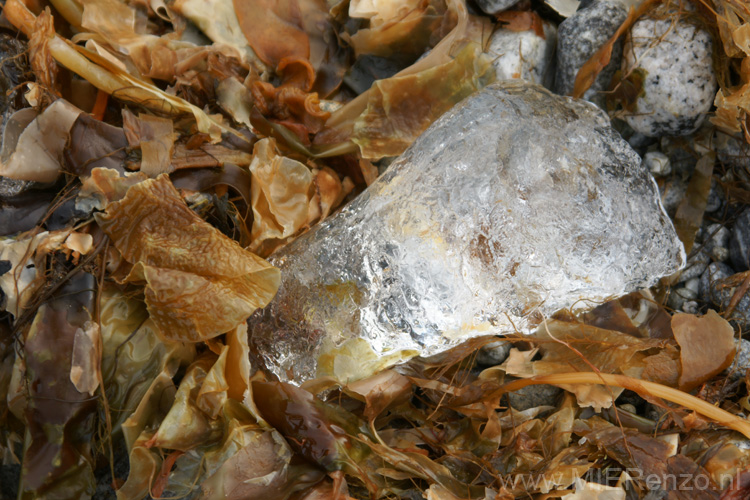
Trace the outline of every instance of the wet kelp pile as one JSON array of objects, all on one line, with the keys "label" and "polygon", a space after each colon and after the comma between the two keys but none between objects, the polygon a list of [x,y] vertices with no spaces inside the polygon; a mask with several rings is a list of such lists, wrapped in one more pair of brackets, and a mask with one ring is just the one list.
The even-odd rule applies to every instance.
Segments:
[{"label": "wet kelp pile", "polygon": [[[523,1],[493,18],[461,0],[384,1],[152,0],[6,0],[1,20],[3,138],[0,156],[0,454],[0,495],[47,499],[90,498],[325,498],[538,499],[745,498],[750,494],[750,402],[743,365],[733,363],[743,326],[734,319],[750,284],[747,272],[732,276],[720,307],[706,303],[698,314],[676,312],[669,307],[670,279],[655,289],[621,297],[579,317],[563,312],[543,323],[535,337],[508,337],[501,359],[495,339],[476,339],[437,357],[416,360],[352,383],[320,378],[298,387],[273,380],[252,358],[246,319],[275,296],[280,273],[264,259],[360,193],[443,112],[496,77],[486,45],[494,28],[543,33],[542,18],[559,23],[561,15],[547,4]],[[678,4],[677,12],[710,29],[716,40],[715,66],[719,86],[711,122],[695,140],[666,144],[699,157],[673,219],[688,252],[702,223],[712,182],[719,185],[727,201],[723,217],[730,223],[750,200],[746,174],[720,162],[704,139],[718,130],[750,139],[750,9],[736,0]],[[578,73],[574,95],[582,95],[611,58],[612,46],[640,15],[675,6],[652,0],[636,5],[615,35]],[[612,81],[611,110],[613,117],[640,93],[638,76],[618,74]],[[553,393],[541,403],[529,390],[540,385]]]}]

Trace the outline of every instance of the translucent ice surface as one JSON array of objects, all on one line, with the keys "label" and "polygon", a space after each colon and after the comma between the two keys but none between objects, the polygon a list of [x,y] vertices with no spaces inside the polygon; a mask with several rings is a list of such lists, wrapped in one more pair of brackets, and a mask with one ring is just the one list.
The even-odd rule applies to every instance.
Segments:
[{"label": "translucent ice surface", "polygon": [[251,346],[266,368],[283,380],[298,383],[327,374],[343,381],[352,380],[417,355],[430,356],[455,346],[470,337],[531,330],[542,318],[564,308],[586,308],[602,300],[648,286],[685,265],[685,251],[659,201],[657,186],[639,157],[609,124],[608,119],[592,104],[555,95],[538,86],[521,81],[501,81],[469,97],[433,124],[378,180],[348,206],[273,256],[271,261],[281,269],[282,284],[273,302],[250,318]]}]

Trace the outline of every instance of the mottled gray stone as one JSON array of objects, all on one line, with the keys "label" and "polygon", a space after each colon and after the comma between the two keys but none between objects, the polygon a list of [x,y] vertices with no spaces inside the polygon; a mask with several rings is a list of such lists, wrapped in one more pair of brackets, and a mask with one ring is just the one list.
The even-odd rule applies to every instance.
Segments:
[{"label": "mottled gray stone", "polygon": [[[577,73],[584,63],[588,61],[595,52],[608,41],[627,17],[627,11],[624,5],[617,1],[599,0],[588,3],[560,24],[558,32],[557,53],[557,63],[555,81],[555,92],[562,95],[572,94]],[[622,44],[618,42],[614,46],[610,62],[598,76],[588,91],[584,94],[584,98],[602,104],[603,98],[596,93],[608,90],[611,79],[619,67],[622,56]]]},{"label": "mottled gray stone", "polygon": [[745,374],[750,367],[750,340],[740,339],[737,343],[737,354],[734,355],[734,360],[724,373],[728,374],[732,380],[738,380],[745,377]]},{"label": "mottled gray stone", "polygon": [[698,291],[683,286],[681,287],[672,288],[667,301],[667,306],[674,310],[682,310],[687,302],[692,301],[698,297]]},{"label": "mottled gray stone", "polygon": [[0,198],[7,198],[15,196],[30,188],[34,183],[30,181],[27,181],[12,179],[6,177],[0,176]]},{"label": "mottled gray stone", "polygon": [[734,271],[731,267],[726,264],[719,262],[712,262],[707,268],[701,276],[700,281],[700,299],[710,304],[716,305],[720,304],[720,298],[715,289],[714,284],[733,275]]},{"label": "mottled gray stone", "polygon": [[703,232],[704,247],[713,261],[724,262],[729,258],[729,249],[728,249],[731,233],[726,227],[719,223],[715,223],[707,226]]},{"label": "mottled gray stone", "polygon": [[475,0],[475,2],[486,14],[493,15],[501,12],[509,8],[520,0]]},{"label": "mottled gray stone", "polygon": [[542,406],[556,406],[557,398],[563,390],[555,386],[547,385],[534,385],[528,386],[516,391],[508,393],[508,398],[511,406],[516,410],[521,411]]},{"label": "mottled gray stone", "polygon": [[707,201],[705,212],[709,214],[716,212],[720,210],[724,207],[725,196],[723,190],[719,184],[717,183],[715,179],[711,179],[711,186],[709,194]]},{"label": "mottled gray stone", "polygon": [[553,82],[554,76],[553,64],[557,35],[557,29],[554,24],[544,20],[543,25],[544,37],[540,36],[533,30],[517,31],[501,28],[497,29],[491,36],[487,52],[493,60],[492,64],[495,69],[497,80],[520,78],[549,88]]},{"label": "mottled gray stone", "polygon": [[712,42],[709,33],[686,21],[678,20],[675,24],[672,19],[657,20],[650,18],[642,18],[634,24],[626,39],[622,64],[623,73],[628,74],[639,70],[644,78],[642,92],[636,101],[634,113],[624,112],[624,118],[634,130],[649,136],[672,135],[687,135],[696,131],[704,120],[713,102],[717,87],[717,82],[712,70]]},{"label": "mottled gray stone", "polygon": [[750,269],[750,209],[745,209],[736,220],[733,227],[729,247],[731,263],[735,270],[742,271]]},{"label": "mottled gray stone", "polygon": [[681,280],[686,281],[701,276],[709,264],[711,258],[707,251],[698,244],[696,244],[688,257],[687,265],[686,266],[681,273],[680,278]]},{"label": "mottled gray stone", "polygon": [[750,367],[750,341],[741,338],[737,344],[737,351],[733,362],[725,372],[725,373],[729,375],[731,379],[736,380],[743,378]]},{"label": "mottled gray stone", "polygon": [[343,209],[273,255],[270,261],[281,269],[281,285],[274,300],[250,319],[252,347],[273,374],[297,383],[315,376],[333,376],[344,381],[363,376],[416,355],[430,356],[445,351],[471,337],[533,331],[541,319],[565,307],[588,308],[596,302],[653,284],[662,276],[672,274],[684,264],[684,250],[667,215],[662,211],[655,182],[638,156],[611,126],[605,114],[591,103],[557,96],[540,86],[520,80],[504,80],[477,92],[437,120],[380,178]]},{"label": "mottled gray stone", "polygon": [[[701,295],[706,298],[708,303],[713,306],[722,311],[728,310],[733,298],[747,278],[748,272],[733,274],[727,277],[718,278],[725,274],[726,268],[721,268],[713,267],[714,272],[709,279],[708,275],[702,279],[701,290]],[[740,298],[731,313],[727,318],[733,325],[739,327],[744,331],[750,328],[750,293],[744,293]],[[711,274],[710,265],[705,274]]]},{"label": "mottled gray stone", "polygon": [[498,340],[481,347],[478,351],[476,361],[478,365],[487,366],[494,366],[502,364],[508,356],[512,345],[510,342],[502,340]]}]

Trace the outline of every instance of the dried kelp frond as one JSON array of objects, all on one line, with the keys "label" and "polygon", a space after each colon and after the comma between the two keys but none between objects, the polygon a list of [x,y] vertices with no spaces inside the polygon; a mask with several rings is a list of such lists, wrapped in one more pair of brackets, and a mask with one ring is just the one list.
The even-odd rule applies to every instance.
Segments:
[{"label": "dried kelp frond", "polygon": [[98,223],[127,261],[135,266],[126,280],[147,282],[145,299],[150,315],[163,338],[193,342],[213,337],[233,329],[257,308],[266,305],[278,288],[279,272],[263,260],[242,248],[235,242],[201,219],[189,209],[167,177],[163,174],[155,179],[142,182],[129,188],[124,199],[107,204],[106,213],[97,216]]},{"label": "dried kelp frond", "polygon": [[259,0],[234,1],[234,11],[239,21],[239,25],[248,42],[260,59],[279,74],[285,83],[291,83],[300,66],[305,68],[303,72],[313,75],[303,90],[313,90],[323,96],[327,96],[340,85],[345,69],[346,50],[339,47],[337,35],[325,1],[319,0],[285,0],[281,1]]},{"label": "dried kelp frond", "polygon": [[172,159],[177,135],[174,130],[174,124],[171,120],[141,113],[137,119],[127,110],[123,112],[124,132],[131,148],[141,148],[141,161],[140,170],[153,179],[163,173],[169,173],[174,170]]},{"label": "dried kelp frond", "polygon": [[25,413],[27,426],[21,485],[21,498],[65,498],[90,496],[95,490],[91,444],[94,430],[93,419],[97,401],[87,392],[80,392],[70,380],[71,364],[76,334],[94,319],[91,314],[95,309],[95,279],[91,274],[80,272],[69,278],[59,289],[57,294],[39,308],[33,323],[24,337],[24,349],[28,396],[28,406]]},{"label": "dried kelp frond", "polygon": [[333,208],[338,206],[351,189],[350,185],[344,186],[335,172],[327,168],[320,170],[311,170],[300,162],[278,154],[273,139],[263,139],[255,144],[253,161],[250,166],[252,181],[251,190],[253,217],[250,250],[262,256],[270,255],[275,249],[287,243],[295,236],[315,222],[328,216]]},{"label": "dried kelp frond", "polygon": [[[735,350],[734,331],[717,315],[671,314],[646,291],[608,302],[580,318],[563,312],[544,322],[536,335],[502,339],[513,346],[504,362],[492,360],[497,338],[476,339],[434,358],[414,360],[352,383],[321,377],[298,387],[272,381],[252,363],[246,317],[275,294],[280,272],[261,260],[331,214],[353,190],[371,184],[390,161],[370,162],[397,154],[451,105],[492,79],[490,60],[481,55],[494,28],[537,32],[551,10],[530,11],[525,4],[495,16],[471,15],[464,0],[250,0],[52,0],[55,19],[24,1],[7,0],[3,15],[33,38],[31,58],[36,79],[25,96],[32,108],[5,114],[0,176],[8,168],[55,185],[0,203],[0,233],[20,234],[0,240],[0,352],[0,463],[14,463],[26,447],[21,498],[87,498],[103,483],[91,474],[109,458],[130,459],[128,478],[115,468],[112,483],[119,500],[160,498],[339,500],[401,498],[510,500],[514,498],[634,499],[646,492],[645,474],[708,477],[709,485],[688,484],[706,498],[742,498],[748,489],[750,424],[736,413],[750,410],[742,381],[722,374]],[[747,7],[737,0],[712,0],[728,66],[715,121],[728,130],[743,131],[750,68]],[[708,154],[697,164],[688,192],[674,219],[687,247],[703,222],[714,157]],[[368,363],[355,343],[343,347],[323,361],[348,373],[362,373]],[[390,69],[350,88],[338,88],[355,55],[360,67],[384,60]],[[536,385],[555,385],[556,397],[522,409],[518,392]],[[578,76],[591,79],[607,61],[614,37]],[[346,283],[320,291],[347,301],[360,292]],[[660,486],[670,498],[689,498],[668,482]],[[604,475],[617,468],[643,471],[612,478]],[[699,7],[689,15],[710,17],[710,9]],[[56,197],[64,175],[72,184]],[[75,207],[86,215],[63,215]],[[638,87],[617,91],[618,99]]]},{"label": "dried kelp frond", "polygon": [[715,115],[709,121],[727,133],[744,133],[747,141],[748,128],[747,119],[750,112],[750,11],[744,2],[735,0],[713,0],[710,10],[714,18],[726,57],[730,58],[721,68],[723,72],[730,72],[734,66],[738,74],[736,81],[732,81],[728,74],[718,74],[720,87],[714,102],[716,109]]},{"label": "dried kelp frond", "polygon": [[427,127],[444,113],[466,97],[494,80],[495,73],[490,60],[482,55],[482,47],[475,43],[467,43],[449,62],[413,74],[376,81],[368,93],[367,109],[355,120],[351,140],[359,146],[363,157],[367,159],[379,159],[386,156],[395,156],[403,152]]},{"label": "dried kelp frond", "polygon": [[291,465],[293,456],[288,444],[276,430],[247,425],[243,426],[233,425],[230,430],[221,449],[213,452],[207,459],[215,462],[219,466],[205,481],[201,481],[200,487],[204,498],[208,500],[243,500],[275,498],[285,498],[292,492],[306,488],[319,481],[321,473],[309,466]]},{"label": "dried kelp frond", "polygon": [[[56,180],[62,169],[60,162],[69,140],[71,130],[82,111],[63,99],[59,99],[53,103],[29,123],[17,137],[17,141],[14,145],[11,139],[3,140],[3,151],[0,160],[0,175],[15,179],[42,182],[52,182]],[[16,113],[28,114],[24,109]]]},{"label": "dried kelp frond", "polygon": [[[447,2],[448,8],[447,16],[455,16],[457,21],[454,28],[424,57],[391,78],[379,81],[380,88],[394,91],[393,97],[376,96],[378,87],[374,86],[334,112],[326,123],[326,128],[317,135],[314,142],[317,145],[336,144],[348,141],[356,134],[355,129],[359,123],[361,137],[363,133],[362,122],[368,118],[376,122],[372,127],[374,132],[386,135],[388,130],[379,130],[378,123],[384,128],[388,126],[381,122],[385,118],[375,113],[379,102],[391,99],[405,106],[410,112],[421,111],[413,122],[403,122],[397,131],[402,135],[395,138],[396,145],[392,150],[404,150],[403,143],[408,140],[408,136],[416,137],[433,120],[452,105],[429,99],[435,97],[452,100],[451,91],[465,92],[474,90],[490,82],[494,72],[489,70],[489,61],[483,59],[480,55],[492,30],[487,19],[470,16],[463,1],[453,0]],[[445,65],[444,70],[451,69],[450,78],[445,78],[440,70],[431,75],[440,77],[430,81],[429,89],[425,89],[425,78],[428,73],[417,75]],[[411,77],[419,84],[415,91],[410,90],[409,85],[400,86],[401,78]],[[453,66],[449,64],[461,53],[464,59]],[[372,151],[372,157],[381,158],[380,151]],[[403,126],[413,126],[416,130],[402,131]],[[460,77],[467,78],[468,82],[458,81]],[[437,110],[434,114],[428,111],[433,107]],[[369,107],[371,116],[366,116]],[[436,86],[438,90],[432,90],[432,86]]]},{"label": "dried kelp frond", "polygon": [[709,310],[704,316],[700,317],[688,314],[678,313],[672,316],[671,325],[676,340],[680,347],[681,374],[679,381],[679,385],[682,390],[689,391],[720,373],[730,365],[735,356],[734,330],[730,324],[713,310]]},{"label": "dried kelp frond", "polygon": [[255,71],[260,74],[267,72],[266,66],[258,57],[248,43],[242,31],[232,0],[177,0],[171,4],[171,9],[188,19],[201,29],[203,33],[217,45],[225,45],[234,49],[240,56],[242,61],[249,65]]},{"label": "dried kelp frond", "polygon": [[[170,115],[193,115],[199,131],[209,134],[215,142],[219,142],[222,132],[230,133],[240,137],[244,137],[209,116],[199,108],[178,97],[170,95],[151,84],[132,76],[109,60],[85,49],[75,45],[56,34],[47,41],[49,52],[56,61],[82,77],[101,90],[119,99],[141,105],[158,112]],[[28,36],[33,33],[35,18],[29,9],[18,0],[11,0],[5,4],[4,13],[6,18]]]},{"label": "dried kelp frond", "polygon": [[193,345],[179,342],[162,341],[156,333],[156,328],[148,316],[145,304],[126,294],[117,286],[109,285],[102,291],[99,307],[99,315],[101,319],[102,357],[102,372],[108,401],[112,415],[112,432],[117,433],[123,424],[133,413],[155,380],[162,374],[175,374],[180,365],[188,365],[196,355]]},{"label": "dried kelp frond", "polygon": [[17,320],[30,304],[35,293],[44,283],[43,279],[46,255],[59,250],[65,252],[78,251],[84,253],[91,249],[91,235],[80,235],[71,229],[48,232],[37,232],[18,239],[8,239],[0,240],[0,260],[8,263],[8,270],[0,276],[0,289],[6,298],[2,309],[13,315]]},{"label": "dried kelp frond", "polygon": [[[358,30],[354,35],[344,37],[352,46],[357,56],[370,55],[405,61],[411,63],[428,50],[435,33],[448,18],[445,16],[446,8],[445,2],[441,0],[434,0],[427,2],[409,2],[413,5],[401,1],[391,7],[397,12],[377,11],[375,15],[370,15],[370,28]],[[369,13],[362,10],[364,5],[357,5],[359,17],[364,17]]]},{"label": "dried kelp frond", "polygon": [[32,70],[36,77],[36,81],[47,91],[59,96],[59,85],[58,78],[59,68],[55,61],[49,46],[49,38],[54,37],[55,31],[53,23],[53,18],[48,7],[34,20],[34,25],[33,30],[29,37],[29,62]]},{"label": "dried kelp frond", "polygon": [[127,143],[123,129],[98,120],[83,112],[78,117],[71,128],[68,146],[64,150],[65,170],[81,177],[85,177],[91,175],[92,170],[96,168],[106,168],[118,170],[122,174],[125,170],[126,150]]},{"label": "dried kelp frond", "polygon": [[271,139],[264,139],[255,144],[253,161],[250,167],[252,178],[252,205],[253,213],[252,242],[249,249],[262,255],[268,255],[276,247],[295,234],[304,226],[309,223],[310,204],[314,193],[314,183],[313,174],[308,167],[292,159],[279,155],[275,150],[275,142]]}]

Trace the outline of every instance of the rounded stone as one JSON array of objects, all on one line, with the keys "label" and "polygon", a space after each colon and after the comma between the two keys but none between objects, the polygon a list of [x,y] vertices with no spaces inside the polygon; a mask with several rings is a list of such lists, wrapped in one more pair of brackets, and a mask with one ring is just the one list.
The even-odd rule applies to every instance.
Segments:
[{"label": "rounded stone", "polygon": [[[614,34],[627,17],[626,7],[618,1],[599,1],[595,0],[581,5],[577,11],[559,25],[557,48],[557,63],[555,79],[555,92],[562,95],[570,95],[573,91],[576,77],[580,69]],[[622,44],[615,43],[610,61],[584,95],[585,100],[603,101],[603,96],[597,96],[598,93],[608,89],[610,82],[620,63],[622,56]]]},{"label": "rounded stone", "polygon": [[709,33],[683,20],[661,19],[643,18],[635,23],[625,41],[622,68],[624,75],[639,71],[643,79],[642,91],[635,102],[635,110],[624,115],[625,119],[634,130],[649,136],[672,135],[687,135],[696,131],[703,122],[713,102],[718,84],[712,70],[712,41]]},{"label": "rounded stone", "polygon": [[727,373],[732,380],[737,380],[743,378],[750,367],[750,341],[741,338],[737,344],[737,351],[732,364],[726,369],[725,373]]},{"label": "rounded stone", "polygon": [[478,365],[485,366],[494,366],[502,364],[508,356],[512,345],[510,342],[502,340],[497,340],[483,346],[478,350],[476,361]]},{"label": "rounded stone", "polygon": [[700,281],[700,298],[705,302],[715,305],[720,305],[720,298],[715,289],[715,283],[720,281],[733,275],[734,271],[731,267],[726,264],[719,262],[712,262],[707,268],[701,276]]},{"label": "rounded stone", "polygon": [[[733,270],[724,264],[718,263],[712,263],[713,268],[709,266],[701,281],[701,296],[712,306],[726,314],[726,319],[734,326],[746,331],[750,326],[750,294],[742,288],[745,282],[749,279],[748,272],[733,274]],[[733,301],[734,307],[729,311]]]},{"label": "rounded stone", "polygon": [[490,38],[487,54],[494,60],[492,64],[495,69],[497,80],[503,80],[519,78],[551,88],[554,77],[553,65],[557,34],[557,29],[553,23],[543,21],[543,37],[533,30],[517,31],[501,28],[497,29]]},{"label": "rounded stone", "polygon": [[688,257],[687,264],[680,276],[681,280],[686,281],[701,276],[711,261],[710,256],[705,249],[698,246],[696,246]]},{"label": "rounded stone", "polygon": [[729,249],[728,249],[731,233],[726,227],[718,223],[714,223],[709,225],[705,230],[704,234],[705,248],[708,252],[711,258],[715,261],[724,262],[729,258]]},{"label": "rounded stone", "polygon": [[729,252],[732,265],[736,271],[742,271],[750,269],[750,209],[745,209],[736,220],[733,228],[729,246]]},{"label": "rounded stone", "polygon": [[671,174],[671,166],[669,157],[663,153],[658,151],[652,151],[646,153],[644,157],[644,163],[651,173],[655,176],[665,176]]},{"label": "rounded stone", "polygon": [[531,385],[513,392],[508,393],[508,398],[511,406],[516,410],[521,411],[542,406],[555,406],[557,398],[562,391],[560,388],[550,385]]},{"label": "rounded stone", "polygon": [[713,178],[711,184],[709,195],[707,201],[705,212],[710,214],[719,211],[724,205],[725,197],[720,185]]},{"label": "rounded stone", "polygon": [[688,185],[680,176],[674,176],[663,185],[660,185],[661,201],[666,213],[673,218],[679,205],[685,197]]},{"label": "rounded stone", "polygon": [[685,301],[682,305],[682,311],[689,314],[697,314],[699,311],[699,306],[698,302],[694,300],[689,300],[691,301]]},{"label": "rounded stone", "polygon": [[499,13],[509,8],[520,0],[475,0],[476,5],[483,11],[487,14],[494,15]]}]

